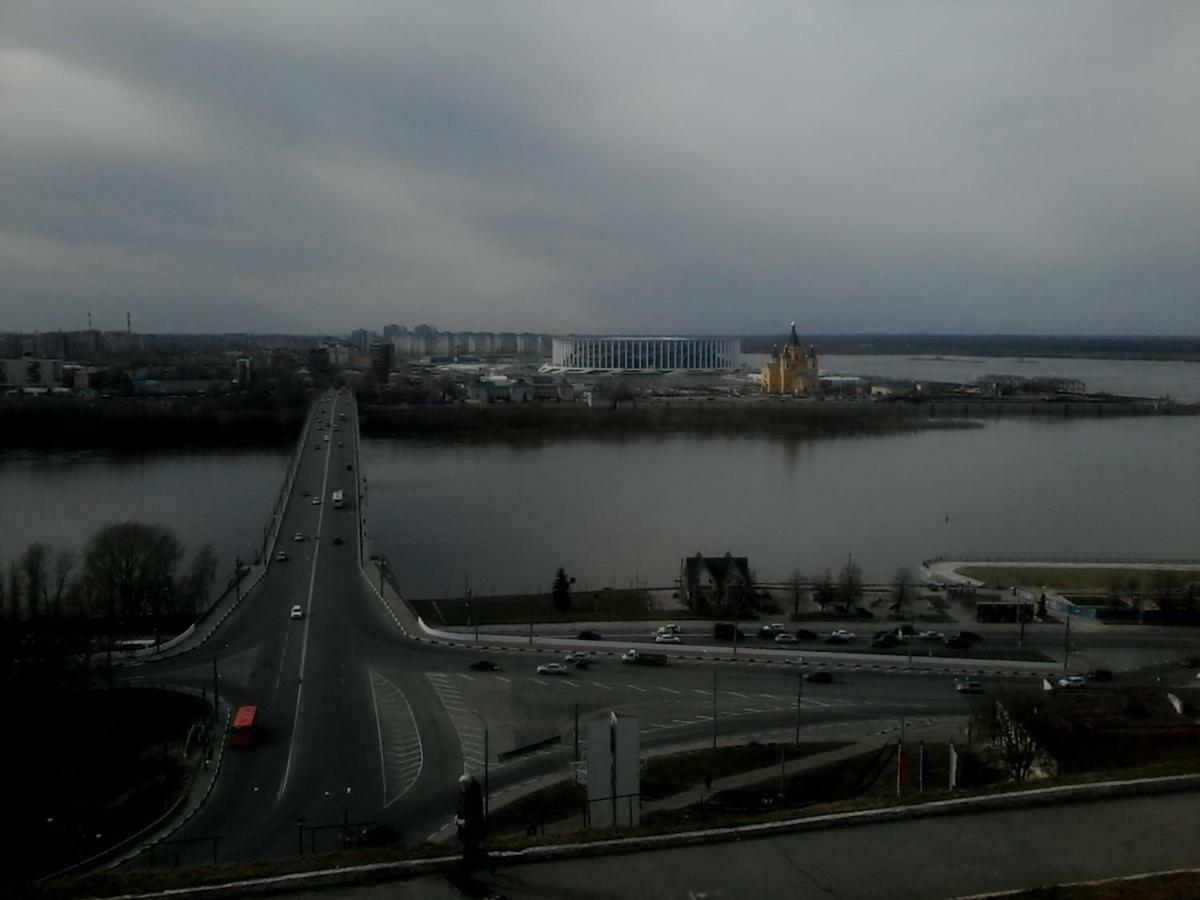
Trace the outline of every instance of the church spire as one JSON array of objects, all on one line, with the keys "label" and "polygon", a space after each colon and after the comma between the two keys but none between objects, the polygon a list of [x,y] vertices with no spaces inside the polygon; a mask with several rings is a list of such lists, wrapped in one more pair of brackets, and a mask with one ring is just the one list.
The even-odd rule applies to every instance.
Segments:
[{"label": "church spire", "polygon": [[790,347],[800,347],[800,342],[796,330],[796,325],[795,321],[791,321],[791,330],[788,345]]}]

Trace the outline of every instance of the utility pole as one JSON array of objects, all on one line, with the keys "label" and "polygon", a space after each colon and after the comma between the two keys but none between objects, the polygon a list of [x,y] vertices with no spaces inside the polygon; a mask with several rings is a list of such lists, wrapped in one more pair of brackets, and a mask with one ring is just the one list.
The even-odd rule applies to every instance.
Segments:
[{"label": "utility pole", "polygon": [[1069,611],[1066,614],[1066,623],[1064,641],[1064,660],[1063,669],[1065,675],[1069,670],[1070,635],[1070,626],[1071,620]]},{"label": "utility pole", "polygon": [[580,760],[579,747],[579,704],[575,701],[574,708],[574,760],[577,764]]},{"label": "utility pole", "polygon": [[718,717],[717,676],[717,671],[714,667],[713,676],[713,690],[712,694],[713,702],[713,718],[712,741],[712,748],[715,753],[717,746],[718,727],[717,723]]},{"label": "utility pole", "polygon": [[797,671],[797,692],[796,711],[795,734],[795,743],[798,748],[800,741],[801,709],[802,699],[802,688],[803,680],[802,673]]},{"label": "utility pole", "polygon": [[214,655],[212,659],[213,685],[213,719],[215,724],[217,719],[218,703],[218,658]]},{"label": "utility pole", "polygon": [[240,557],[235,557],[235,570],[234,574],[236,602],[240,604],[241,595],[240,594],[240,578],[241,572]]}]

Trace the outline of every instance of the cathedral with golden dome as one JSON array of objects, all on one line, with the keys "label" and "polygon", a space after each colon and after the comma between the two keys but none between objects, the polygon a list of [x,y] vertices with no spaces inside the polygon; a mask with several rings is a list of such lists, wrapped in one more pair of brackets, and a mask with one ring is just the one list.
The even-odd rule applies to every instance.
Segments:
[{"label": "cathedral with golden dome", "polygon": [[773,346],[772,351],[761,371],[762,391],[768,394],[802,396],[816,396],[820,390],[818,359],[814,348],[811,344],[806,349],[801,345],[793,320],[789,338],[782,352],[777,345]]}]

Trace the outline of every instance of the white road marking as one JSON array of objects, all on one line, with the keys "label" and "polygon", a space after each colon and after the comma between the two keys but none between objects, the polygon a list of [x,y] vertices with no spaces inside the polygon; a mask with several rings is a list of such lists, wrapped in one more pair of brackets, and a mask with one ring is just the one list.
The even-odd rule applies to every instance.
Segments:
[{"label": "white road marking", "polygon": [[[314,542],[313,558],[306,604],[296,701],[294,708],[288,754],[282,779],[276,798],[276,802],[281,801],[287,786],[296,747],[296,738],[299,731],[301,701],[302,697],[311,617],[312,602],[315,586],[315,579],[320,547],[319,535],[321,534],[325,507],[322,503],[318,508],[318,520],[316,533],[313,538]],[[324,498],[328,483],[329,469],[332,456],[331,447],[327,447],[321,494]]]},{"label": "white road marking", "polygon": [[665,692],[668,692],[679,696],[682,692],[665,686],[660,686],[659,689]]},{"label": "white road marking", "polygon": [[475,681],[474,677],[462,673],[458,673],[458,677],[470,681]]},{"label": "white road marking", "polygon": [[569,686],[573,688],[578,688],[579,686],[578,684],[568,679],[562,679],[559,683]]},{"label": "white road marking", "polygon": [[[375,712],[380,753],[384,808],[400,799],[416,782],[423,768],[423,747],[411,706],[402,691],[386,679],[372,671],[370,675],[372,702]],[[389,759],[394,763],[389,773]],[[384,700],[381,708],[380,694]],[[389,774],[392,783],[389,787]]]},{"label": "white road marking", "polygon": [[730,695],[738,698],[743,700],[748,699],[748,695],[739,692],[727,690],[722,692],[722,693]]},{"label": "white road marking", "polygon": [[693,690],[694,692],[703,696],[708,696],[712,693],[707,690],[695,688]]},{"label": "white road marking", "polygon": [[610,691],[612,690],[611,686],[595,681],[588,682],[598,688]]},{"label": "white road marking", "polygon": [[760,713],[765,711],[759,708],[744,707],[742,711],[746,713]]},{"label": "white road marking", "polygon": [[542,686],[548,686],[549,682],[544,681],[537,678],[531,678],[533,682]]},{"label": "white road marking", "polygon": [[506,677],[497,675],[495,678],[507,684],[511,684],[511,679]]},{"label": "white road marking", "polygon": [[646,693],[646,689],[634,685],[628,684],[624,686],[637,692]]}]

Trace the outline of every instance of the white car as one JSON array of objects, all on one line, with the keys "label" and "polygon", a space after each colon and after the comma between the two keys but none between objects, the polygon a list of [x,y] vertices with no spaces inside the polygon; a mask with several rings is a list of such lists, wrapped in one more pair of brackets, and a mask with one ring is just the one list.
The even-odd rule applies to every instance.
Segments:
[{"label": "white car", "polygon": [[331,440],[331,438],[329,434],[325,434],[323,438],[323,440],[327,442]]},{"label": "white car", "polygon": [[855,638],[855,633],[845,629],[837,629],[831,632],[831,637],[849,640]]},{"label": "white car", "polygon": [[678,634],[671,633],[660,633],[655,635],[655,643],[669,643],[678,644],[682,642]]},{"label": "white car", "polygon": [[795,634],[785,633],[778,633],[773,640],[777,643],[798,643],[798,639]]},{"label": "white car", "polygon": [[302,607],[298,604],[291,607],[290,618],[293,620],[298,620],[303,619],[304,615]]},{"label": "white car", "polygon": [[1085,677],[1077,675],[1073,675],[1060,678],[1057,683],[1058,687],[1064,689],[1080,689],[1087,687],[1087,682]]},{"label": "white car", "polygon": [[587,660],[591,654],[583,651],[574,651],[567,654],[564,658],[565,662],[572,663],[582,660]]},{"label": "white car", "polygon": [[941,632],[933,630],[920,631],[916,636],[918,640],[935,641],[939,641],[944,639],[944,634]]},{"label": "white car", "polygon": [[777,634],[782,633],[786,631],[785,625],[781,623],[772,623],[767,626],[769,630]]},{"label": "white car", "polygon": [[567,674],[567,669],[563,664],[557,663],[546,663],[537,666],[536,673],[540,675],[563,675]]},{"label": "white car", "polygon": [[321,505],[322,501],[321,497],[313,497],[311,500],[311,504],[315,506],[316,505]]},{"label": "white car", "polygon": [[681,630],[678,624],[669,624],[659,627],[658,632],[678,634]]},{"label": "white car", "polygon": [[301,542],[305,540],[303,533],[299,532],[294,534],[293,539],[294,542]]},{"label": "white car", "polygon": [[289,560],[288,554],[283,550],[279,550],[277,553],[275,558],[277,562],[283,562]]}]

